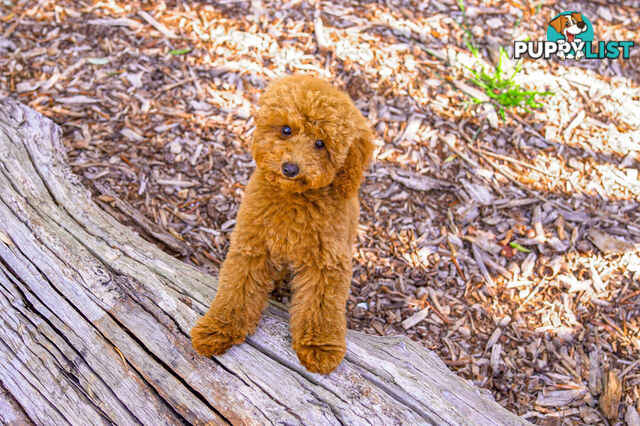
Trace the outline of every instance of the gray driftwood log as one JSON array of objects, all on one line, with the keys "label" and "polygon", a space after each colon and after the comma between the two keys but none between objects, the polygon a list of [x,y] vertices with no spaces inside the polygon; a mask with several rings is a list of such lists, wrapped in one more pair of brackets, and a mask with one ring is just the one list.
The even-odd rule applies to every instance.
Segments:
[{"label": "gray driftwood log", "polygon": [[346,359],[329,377],[306,372],[291,349],[286,313],[270,306],[255,335],[223,356],[209,359],[198,356],[190,347],[189,330],[215,295],[215,279],[157,249],[98,207],[67,166],[59,128],[46,117],[9,99],[0,100],[0,422],[91,425],[108,423],[157,425],[182,423],[283,424],[523,424],[527,422],[502,408],[489,395],[454,375],[434,353],[405,338],[381,338],[350,331]]}]

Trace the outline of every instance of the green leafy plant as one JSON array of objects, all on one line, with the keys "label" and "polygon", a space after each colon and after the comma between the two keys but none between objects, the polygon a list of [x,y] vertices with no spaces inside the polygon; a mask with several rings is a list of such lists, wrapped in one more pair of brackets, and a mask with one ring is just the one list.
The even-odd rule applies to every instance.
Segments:
[{"label": "green leafy plant", "polygon": [[[505,120],[505,109],[516,107],[521,107],[528,112],[532,112],[531,109],[537,109],[542,108],[544,104],[536,100],[536,96],[542,96],[553,95],[553,93],[548,91],[541,92],[534,90],[527,90],[514,81],[515,76],[522,70],[522,62],[518,61],[510,74],[504,70],[504,63],[509,60],[506,51],[500,46],[500,56],[497,64],[493,70],[488,70],[482,63],[479,70],[467,67],[472,75],[471,82],[484,90],[485,94],[497,104],[499,113],[503,120]],[[472,101],[476,103],[481,103],[482,101],[474,97]]]},{"label": "green leafy plant", "polygon": [[[464,0],[457,0],[464,19],[459,24],[463,30],[465,44],[476,60],[477,67],[465,67],[472,75],[470,81],[483,90],[497,108],[501,118],[505,121],[505,109],[516,107],[521,107],[530,113],[532,109],[542,108],[544,104],[536,100],[536,96],[545,96],[554,94],[547,91],[541,92],[534,90],[527,90],[515,82],[515,77],[522,69],[522,60],[517,61],[511,73],[507,69],[510,61],[505,50],[500,46],[498,64],[494,67],[487,66],[481,58],[478,50],[473,43],[473,35],[469,29],[465,9]],[[485,101],[472,97],[473,103],[484,103]]]}]

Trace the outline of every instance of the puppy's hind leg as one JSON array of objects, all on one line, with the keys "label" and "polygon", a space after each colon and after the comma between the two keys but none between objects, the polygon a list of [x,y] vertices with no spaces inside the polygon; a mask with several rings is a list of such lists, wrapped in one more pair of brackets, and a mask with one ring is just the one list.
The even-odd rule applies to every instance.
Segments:
[{"label": "puppy's hind leg", "polygon": [[344,356],[346,348],[346,321],[345,312],[351,277],[351,266],[349,261],[345,261],[339,266],[316,266],[306,265],[296,272],[291,284],[293,293],[290,320],[293,339],[292,345],[302,365],[311,372],[327,374],[333,371],[340,363]]},{"label": "puppy's hind leg", "polygon": [[218,286],[218,291],[207,313],[199,319],[196,325],[191,332],[192,343],[195,350],[202,355],[209,356],[224,354],[232,345],[243,342],[247,334],[253,333],[267,302],[268,296],[273,289],[275,274],[274,269],[266,255],[249,256],[231,249],[220,270]]}]

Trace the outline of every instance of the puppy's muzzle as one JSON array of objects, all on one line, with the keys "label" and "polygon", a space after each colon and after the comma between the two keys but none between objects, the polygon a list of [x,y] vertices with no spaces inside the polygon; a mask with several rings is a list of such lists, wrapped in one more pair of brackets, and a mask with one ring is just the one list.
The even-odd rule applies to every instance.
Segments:
[{"label": "puppy's muzzle", "polygon": [[282,171],[285,176],[289,178],[293,178],[297,176],[300,172],[299,167],[297,164],[289,163],[287,162],[282,165]]}]

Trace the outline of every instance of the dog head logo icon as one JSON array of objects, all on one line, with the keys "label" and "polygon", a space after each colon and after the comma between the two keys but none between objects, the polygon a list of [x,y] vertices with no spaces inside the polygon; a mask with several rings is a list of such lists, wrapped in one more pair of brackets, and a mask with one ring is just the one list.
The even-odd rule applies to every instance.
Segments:
[{"label": "dog head logo icon", "polygon": [[[593,27],[586,17],[584,17],[580,12],[570,11],[559,14],[550,21],[547,31],[547,40],[553,42],[560,44],[567,43],[566,47],[558,49],[558,56],[562,59],[568,58],[577,60],[581,59],[584,55],[582,47],[584,43],[593,41]],[[581,47],[576,49],[576,44]]]},{"label": "dog head logo icon", "polygon": [[587,31],[587,25],[583,20],[582,13],[571,12],[568,14],[561,14],[548,23],[555,31],[563,36],[566,41],[570,43],[574,41],[577,35]]}]

